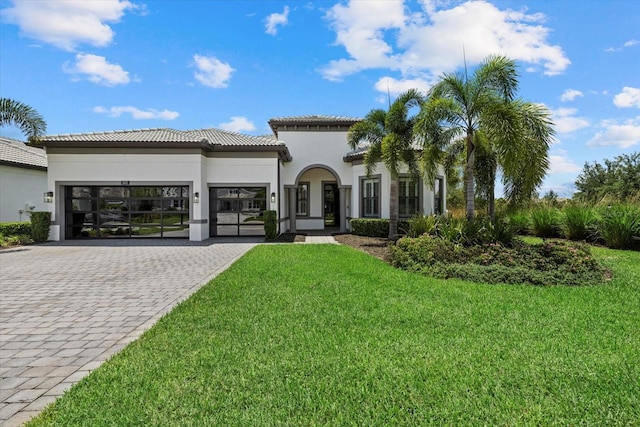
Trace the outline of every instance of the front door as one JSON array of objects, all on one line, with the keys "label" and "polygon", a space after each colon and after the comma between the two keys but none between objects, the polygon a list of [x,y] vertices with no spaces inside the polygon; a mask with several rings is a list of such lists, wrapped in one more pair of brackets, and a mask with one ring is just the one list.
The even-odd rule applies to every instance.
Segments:
[{"label": "front door", "polygon": [[324,221],[325,227],[334,227],[339,226],[340,215],[339,208],[339,190],[337,184],[333,183],[325,183],[323,186]]}]

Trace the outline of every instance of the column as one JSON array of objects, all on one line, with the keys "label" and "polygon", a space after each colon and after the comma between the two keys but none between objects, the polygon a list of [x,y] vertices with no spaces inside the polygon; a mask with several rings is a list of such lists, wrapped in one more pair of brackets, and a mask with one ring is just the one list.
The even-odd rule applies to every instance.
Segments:
[{"label": "column", "polygon": [[297,200],[297,187],[289,187],[289,217],[290,221],[289,232],[294,233],[296,232],[296,222]]}]

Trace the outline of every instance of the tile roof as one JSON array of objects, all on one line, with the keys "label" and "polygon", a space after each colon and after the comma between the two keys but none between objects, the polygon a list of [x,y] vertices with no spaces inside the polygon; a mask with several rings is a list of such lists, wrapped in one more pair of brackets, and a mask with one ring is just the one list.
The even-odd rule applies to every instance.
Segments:
[{"label": "tile roof", "polygon": [[283,143],[278,141],[272,136],[251,136],[212,128],[183,131],[169,128],[157,128],[153,129],[143,129],[85,133],[54,135],[45,136],[41,138],[44,143],[53,142],[120,142],[124,143],[131,142],[168,143],[207,143],[212,145],[235,146],[267,146],[282,145]]},{"label": "tile roof", "polygon": [[24,142],[0,136],[0,163],[8,164],[30,168],[45,169],[47,168],[47,157],[44,149],[28,146]]},{"label": "tile roof", "polygon": [[278,117],[270,119],[268,123],[284,123],[311,124],[321,123],[324,124],[330,123],[341,124],[352,124],[361,120],[360,118],[357,118],[345,116],[314,115],[302,115],[300,116],[292,116]]},{"label": "tile roof", "polygon": [[178,147],[198,147],[207,150],[238,151],[277,151],[286,160],[290,160],[290,154],[284,142],[276,140],[274,136],[251,136],[212,128],[183,131],[170,128],[157,128],[153,129],[143,129],[85,133],[54,135],[45,136],[40,139],[44,146],[54,146],[98,147],[102,145],[111,146],[119,146],[123,144],[127,146],[149,148]]},{"label": "tile roof", "polygon": [[157,143],[170,142],[199,142],[201,141],[183,131],[176,130],[169,128],[155,128],[153,129],[146,129],[126,130],[84,133],[49,135],[42,137],[41,141],[45,143],[50,142],[153,142]]},{"label": "tile roof", "polygon": [[267,146],[284,145],[284,143],[275,139],[274,135],[264,136],[253,136],[211,128],[203,129],[187,131],[185,133],[195,138],[203,138],[208,140],[209,144],[215,145],[232,146]]}]

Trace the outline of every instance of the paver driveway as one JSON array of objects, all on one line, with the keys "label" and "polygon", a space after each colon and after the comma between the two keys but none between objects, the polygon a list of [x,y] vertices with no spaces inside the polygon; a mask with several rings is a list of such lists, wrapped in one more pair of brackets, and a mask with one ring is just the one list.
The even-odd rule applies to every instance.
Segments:
[{"label": "paver driveway", "polygon": [[202,242],[170,241],[100,241],[51,243],[0,251],[0,425],[19,425],[35,415],[72,385],[139,336],[163,315],[257,244],[259,240],[243,238],[235,241],[213,240]]}]

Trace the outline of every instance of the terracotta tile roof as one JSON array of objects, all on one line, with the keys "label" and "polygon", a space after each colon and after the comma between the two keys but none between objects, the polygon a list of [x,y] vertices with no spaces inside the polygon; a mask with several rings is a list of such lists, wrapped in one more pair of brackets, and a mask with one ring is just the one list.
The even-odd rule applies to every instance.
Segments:
[{"label": "terracotta tile roof", "polygon": [[45,169],[47,168],[47,158],[46,153],[43,149],[29,146],[27,146],[24,142],[0,136],[0,163],[30,168]]}]

